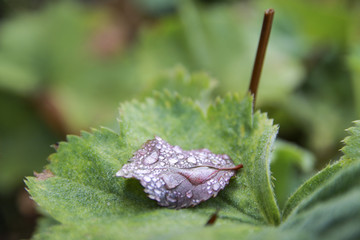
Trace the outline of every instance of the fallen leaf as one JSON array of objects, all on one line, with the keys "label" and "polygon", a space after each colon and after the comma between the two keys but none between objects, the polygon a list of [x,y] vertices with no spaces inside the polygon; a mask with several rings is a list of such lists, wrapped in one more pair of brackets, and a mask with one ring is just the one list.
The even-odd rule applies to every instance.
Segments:
[{"label": "fallen leaf", "polygon": [[147,141],[120,170],[116,174],[117,177],[135,178],[139,180],[149,197],[157,201],[159,205],[176,209],[193,206],[214,196],[229,183],[230,178],[235,175],[236,171],[244,166],[240,164],[236,166],[227,154],[215,154],[207,149],[200,149],[187,151],[178,146],[173,146],[168,143],[159,137],[155,137],[155,139]]}]

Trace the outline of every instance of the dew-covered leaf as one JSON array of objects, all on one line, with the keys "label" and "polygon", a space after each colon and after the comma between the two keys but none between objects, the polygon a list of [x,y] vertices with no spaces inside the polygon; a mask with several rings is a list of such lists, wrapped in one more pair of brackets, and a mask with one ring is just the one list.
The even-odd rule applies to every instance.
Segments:
[{"label": "dew-covered leaf", "polygon": [[194,206],[214,196],[228,184],[230,179],[242,165],[235,166],[229,156],[225,154],[215,154],[207,149],[202,149],[186,151],[179,146],[172,146],[156,135],[155,139],[147,141],[134,155],[117,173],[116,176],[128,178],[137,178],[145,188],[145,192],[148,193],[149,197],[158,201],[159,205],[177,209],[185,207]]}]

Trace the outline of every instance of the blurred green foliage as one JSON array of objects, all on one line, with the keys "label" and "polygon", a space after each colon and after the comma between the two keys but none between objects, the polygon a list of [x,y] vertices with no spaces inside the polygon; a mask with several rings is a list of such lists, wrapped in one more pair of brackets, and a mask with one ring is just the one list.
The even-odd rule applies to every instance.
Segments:
[{"label": "blurred green foliage", "polygon": [[[45,126],[43,122],[27,102],[23,99],[3,91],[0,91],[0,107],[4,114],[0,114],[0,130],[1,134],[0,143],[1,172],[0,177],[0,192],[4,193],[13,191],[13,188],[23,180],[18,177],[25,173],[30,173],[35,170],[39,171],[46,162],[45,156],[49,155],[53,150],[49,147],[50,143],[55,143],[58,139],[53,134],[49,133],[49,129]],[[33,159],[39,159],[34,162]],[[42,144],[42,148],[38,147]]]},{"label": "blurred green foliage", "polygon": [[275,194],[277,198],[277,202],[280,209],[282,209],[285,203],[291,194],[307,179],[314,173],[314,169],[315,159],[314,155],[310,152],[303,149],[296,145],[282,140],[278,140],[275,144],[274,152],[272,156],[271,163],[271,167],[272,175],[274,179],[274,188]]},{"label": "blurred green foliage", "polygon": [[[242,97],[246,94],[258,40],[264,9],[271,7],[276,10],[275,19],[261,80],[257,105],[280,125],[279,136],[300,145],[305,149],[289,144],[280,143],[273,164],[275,179],[275,190],[280,206],[313,170],[302,165],[315,155],[315,166],[322,166],[337,155],[345,134],[344,129],[360,116],[360,31],[358,27],[360,8],[358,1],[329,0],[305,1],[287,0],[225,1],[150,1],[137,0],[133,5],[127,1],[120,1],[117,5],[110,1],[18,1],[1,1],[0,18],[0,103],[2,113],[0,117],[0,195],[6,196],[23,187],[22,177],[42,168],[51,150],[49,146],[64,138],[67,133],[78,134],[81,129],[87,129],[91,126],[103,125],[117,129],[115,118],[119,102],[136,97],[145,98],[154,90],[168,89],[196,99],[205,108],[211,99],[229,92],[238,92]],[[207,72],[213,80],[209,83],[205,73],[191,77],[179,67],[169,73],[165,70],[181,65],[193,72]],[[196,88],[191,88],[195,83],[210,90],[198,97]],[[282,179],[288,179],[289,183],[284,185]],[[167,81],[170,77],[179,81]]]}]

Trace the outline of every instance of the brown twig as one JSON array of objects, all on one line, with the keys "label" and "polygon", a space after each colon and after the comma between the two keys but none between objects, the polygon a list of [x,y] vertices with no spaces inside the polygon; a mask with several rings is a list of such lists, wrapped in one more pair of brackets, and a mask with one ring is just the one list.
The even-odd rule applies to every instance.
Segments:
[{"label": "brown twig", "polygon": [[215,212],[215,213],[212,214],[209,219],[205,225],[205,226],[209,226],[214,225],[217,219],[219,211],[219,210],[218,208]]},{"label": "brown twig", "polygon": [[264,60],[267,47],[271,31],[273,19],[275,11],[274,10],[270,8],[270,9],[266,10],[264,16],[262,28],[259,42],[256,56],[253,68],[250,85],[249,87],[249,91],[253,96],[254,97],[253,102],[253,107],[255,106],[256,96],[260,78]]}]

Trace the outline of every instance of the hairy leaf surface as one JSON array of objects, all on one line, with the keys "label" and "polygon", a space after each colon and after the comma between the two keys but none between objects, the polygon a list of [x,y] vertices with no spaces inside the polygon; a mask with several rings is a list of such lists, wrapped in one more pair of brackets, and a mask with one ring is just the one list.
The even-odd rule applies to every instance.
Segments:
[{"label": "hairy leaf surface", "polygon": [[[124,229],[140,228],[135,222],[150,219],[156,224],[177,221],[168,228],[168,234],[183,232],[190,226],[195,231],[202,231],[207,220],[216,209],[220,210],[217,224],[239,224],[273,225],[279,223],[280,217],[273,193],[270,180],[269,157],[277,129],[265,115],[258,112],[252,114],[252,98],[249,96],[242,99],[236,95],[228,95],[223,99],[219,99],[205,112],[191,100],[168,92],[156,94],[153,98],[149,98],[142,102],[135,101],[122,104],[120,110],[120,134],[105,128],[95,129],[90,133],[84,131],[80,137],[70,135],[67,142],[60,143],[56,153],[50,156],[50,164],[46,167],[47,172],[38,178],[28,177],[27,184],[31,195],[44,211],[59,223],[39,232],[37,236],[42,238],[53,232],[62,232],[61,236],[76,232],[75,236],[81,236],[88,227],[93,226],[91,235],[94,239],[97,234],[104,231],[120,231]],[[245,166],[238,175],[230,180],[228,187],[220,192],[218,196],[191,209],[179,210],[170,210],[157,206],[156,202],[147,197],[137,180],[116,178],[115,174],[147,140],[152,139],[156,135],[161,136],[172,144],[180,146],[185,151],[208,148],[214,155],[227,154],[236,165],[241,163]],[[140,227],[155,236],[158,231],[146,224]]]},{"label": "hairy leaf surface", "polygon": [[283,218],[287,218],[290,213],[295,209],[298,208],[300,203],[308,198],[317,191],[321,191],[330,180],[340,171],[350,165],[360,160],[360,122],[355,120],[355,126],[347,130],[351,135],[347,137],[344,141],[346,145],[342,150],[344,155],[339,161],[333,164],[329,165],[306,182],[290,197],[285,205],[283,213]]}]

